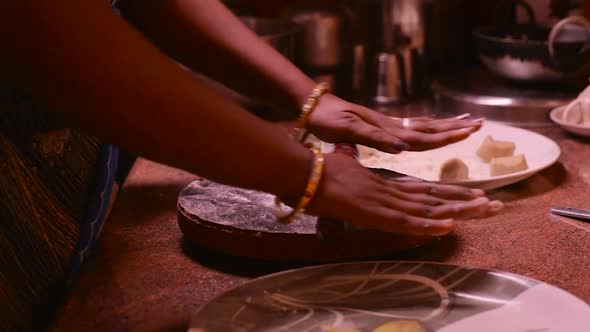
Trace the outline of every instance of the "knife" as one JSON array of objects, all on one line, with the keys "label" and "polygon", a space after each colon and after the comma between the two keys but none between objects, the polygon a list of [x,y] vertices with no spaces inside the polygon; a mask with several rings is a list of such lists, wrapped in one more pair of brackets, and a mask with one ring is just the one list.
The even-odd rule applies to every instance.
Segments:
[{"label": "knife", "polygon": [[554,207],[550,209],[550,210],[552,214],[568,217],[576,219],[582,221],[586,222],[590,222],[590,211],[582,209],[570,207]]}]

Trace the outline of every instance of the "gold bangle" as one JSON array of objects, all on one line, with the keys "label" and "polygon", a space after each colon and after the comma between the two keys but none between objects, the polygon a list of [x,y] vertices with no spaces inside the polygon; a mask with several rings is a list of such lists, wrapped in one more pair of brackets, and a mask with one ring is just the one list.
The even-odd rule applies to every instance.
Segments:
[{"label": "gold bangle", "polygon": [[329,90],[329,86],[326,82],[322,82],[317,85],[312,91],[308,97],[306,103],[302,106],[300,115],[293,131],[293,136],[298,142],[303,142],[307,136],[307,132],[306,128],[311,114],[314,110],[319,102],[319,98]]},{"label": "gold bangle", "polygon": [[305,191],[296,207],[290,212],[284,215],[281,215],[281,202],[277,195],[275,198],[275,208],[276,210],[275,215],[281,224],[289,224],[296,220],[305,210],[309,203],[314,197],[322,177],[324,166],[324,159],[323,155],[318,148],[313,147],[311,149],[314,155],[312,169]]}]

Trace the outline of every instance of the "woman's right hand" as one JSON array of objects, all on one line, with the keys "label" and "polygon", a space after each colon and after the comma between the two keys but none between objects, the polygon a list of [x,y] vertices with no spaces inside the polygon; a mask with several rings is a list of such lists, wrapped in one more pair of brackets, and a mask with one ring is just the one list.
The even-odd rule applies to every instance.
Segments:
[{"label": "woman's right hand", "polygon": [[403,234],[440,236],[453,231],[455,219],[479,217],[500,210],[504,204],[498,201],[490,201],[482,190],[449,185],[442,185],[420,181],[405,181],[387,180],[375,174],[345,154],[325,154],[325,170],[317,193],[308,209],[309,213],[330,219],[341,221],[362,229],[371,229]]}]

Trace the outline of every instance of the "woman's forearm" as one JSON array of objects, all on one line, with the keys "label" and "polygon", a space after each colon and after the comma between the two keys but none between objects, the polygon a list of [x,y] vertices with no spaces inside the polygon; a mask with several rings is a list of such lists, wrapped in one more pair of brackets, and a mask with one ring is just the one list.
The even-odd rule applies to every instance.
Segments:
[{"label": "woman's forearm", "polygon": [[187,74],[99,1],[56,0],[18,0],[4,3],[0,9],[0,40],[3,46],[5,59],[11,63],[10,72],[13,79],[32,93],[36,100],[54,111],[63,113],[88,130],[111,142],[153,159],[189,170],[203,176],[230,184],[276,193],[287,199],[294,199],[302,193],[309,173],[311,153],[275,126],[260,120],[221,98],[197,83]]},{"label": "woman's forearm", "polygon": [[313,87],[315,83],[288,60],[252,32],[218,0],[156,0],[152,1],[134,0],[123,0],[121,6],[125,16],[175,59],[192,68],[222,82],[233,89],[248,96],[267,103],[290,110],[297,110]]}]

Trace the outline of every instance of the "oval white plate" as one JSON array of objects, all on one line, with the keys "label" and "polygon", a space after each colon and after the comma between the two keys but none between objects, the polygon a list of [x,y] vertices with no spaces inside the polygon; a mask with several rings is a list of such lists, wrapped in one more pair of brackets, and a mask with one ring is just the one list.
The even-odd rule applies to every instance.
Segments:
[{"label": "oval white plate", "polygon": [[[545,283],[510,273],[437,263],[382,261],[378,262],[360,262],[315,266],[282,272],[255,279],[222,294],[200,308],[193,317],[189,332],[280,332],[301,331],[314,332],[357,331],[361,332],[384,331],[383,325],[397,324],[409,320],[415,325],[421,325],[420,331],[457,332],[542,332],[587,332],[590,325],[590,306],[580,299],[565,291]],[[397,327],[386,331],[411,331]]]},{"label": "oval white plate", "polygon": [[564,110],[567,105],[566,106],[562,106],[554,109],[550,112],[550,116],[551,120],[560,126],[564,129],[572,133],[583,136],[590,137],[590,126],[586,126],[577,124],[572,124],[562,121],[562,114]]},{"label": "oval white plate", "polygon": [[[558,145],[552,140],[544,136],[531,131],[487,121],[480,130],[463,141],[440,148],[422,152],[405,152],[395,155],[384,153],[367,147],[359,146],[361,164],[367,167],[389,169],[397,172],[429,181],[441,183],[439,179],[440,166],[447,160],[451,158],[459,158],[469,167],[469,179],[445,183],[460,185],[487,190],[502,187],[523,180],[552,165],[557,161],[561,153]],[[498,140],[505,140],[514,142],[516,146],[515,154],[524,153],[528,165],[528,169],[510,174],[495,176],[489,176],[489,164],[480,159],[475,153],[484,138],[489,135]],[[330,149],[330,145],[323,146],[322,150]]]}]

